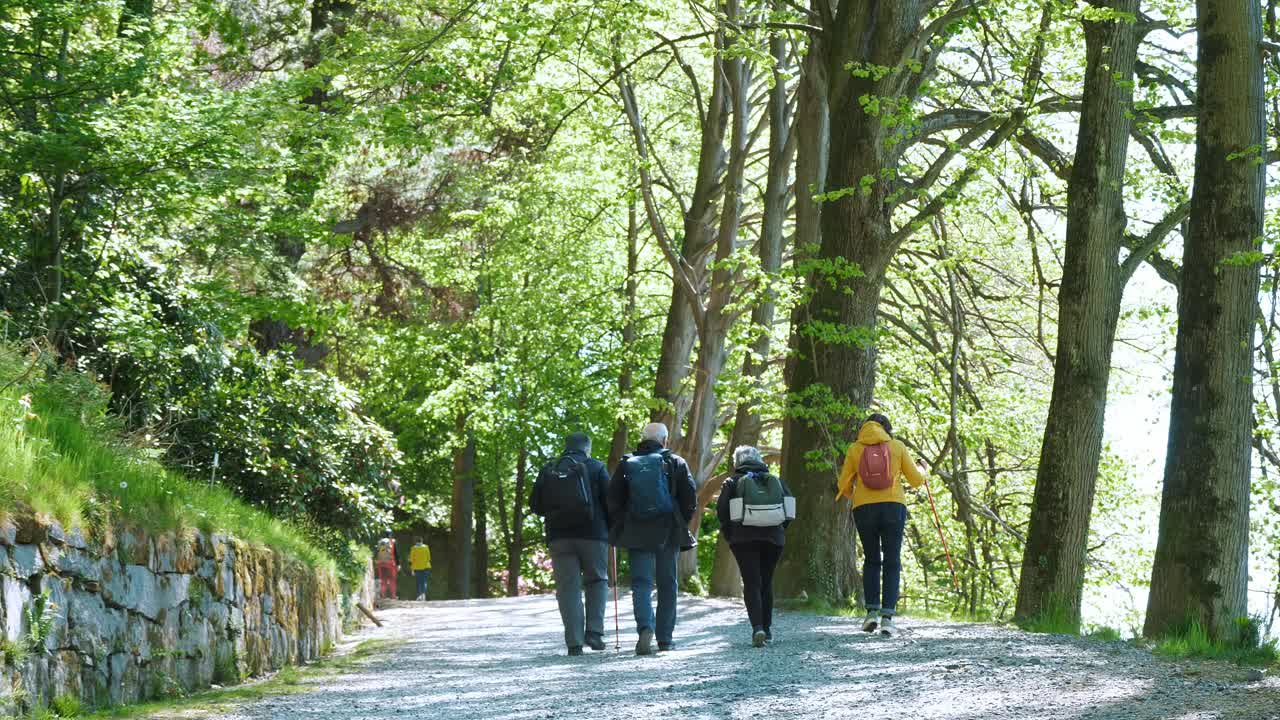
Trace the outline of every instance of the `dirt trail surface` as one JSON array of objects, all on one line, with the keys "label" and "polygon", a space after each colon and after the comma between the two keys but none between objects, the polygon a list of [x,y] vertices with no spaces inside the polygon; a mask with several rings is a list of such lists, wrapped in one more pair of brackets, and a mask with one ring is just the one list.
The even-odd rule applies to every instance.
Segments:
[{"label": "dirt trail surface", "polygon": [[387,626],[363,633],[358,639],[391,639],[400,644],[371,657],[354,673],[317,680],[314,692],[265,699],[218,716],[235,720],[312,720],[414,718],[449,720],[502,720],[585,717],[630,720],[661,718],[941,719],[1048,718],[1280,720],[1280,677],[1263,677],[1234,666],[1161,659],[1125,644],[1028,634],[996,626],[904,619],[902,637],[886,638],[864,634],[855,620],[786,612],[775,618],[775,643],[761,650],[750,647],[744,612],[733,602],[682,597],[674,652],[637,658],[626,598],[622,598],[622,651],[614,652],[611,611],[607,651],[567,658],[553,596],[509,599],[404,604],[378,612]]}]

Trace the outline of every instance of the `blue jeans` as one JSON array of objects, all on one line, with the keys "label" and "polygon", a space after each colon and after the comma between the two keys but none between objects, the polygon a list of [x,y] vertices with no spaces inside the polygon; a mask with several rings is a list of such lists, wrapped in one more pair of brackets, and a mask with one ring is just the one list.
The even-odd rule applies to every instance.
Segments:
[{"label": "blue jeans", "polygon": [[[854,509],[854,520],[864,553],[863,576],[865,606],[868,612],[879,611],[882,616],[893,617],[900,592],[901,572],[901,552],[908,513],[905,505],[897,502],[882,502],[864,505]],[[881,578],[883,570],[883,603],[881,593]]]},{"label": "blue jeans", "polygon": [[[637,631],[647,628],[653,629],[659,644],[671,644],[676,620],[676,608],[678,584],[677,558],[680,550],[671,544],[656,552],[633,549],[629,549],[633,610]],[[656,582],[658,596],[656,625],[652,603],[652,593]]]},{"label": "blue jeans", "polygon": [[428,591],[428,585],[431,569],[415,570],[414,573],[417,585],[417,596],[425,596]]}]

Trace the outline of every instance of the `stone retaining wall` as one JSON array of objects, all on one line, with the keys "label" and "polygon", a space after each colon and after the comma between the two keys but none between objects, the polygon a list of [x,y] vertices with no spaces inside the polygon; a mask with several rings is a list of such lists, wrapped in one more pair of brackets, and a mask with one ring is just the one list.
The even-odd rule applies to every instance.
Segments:
[{"label": "stone retaining wall", "polygon": [[[345,624],[354,621],[355,602],[372,603],[372,584],[367,575],[361,586],[344,593],[335,577],[318,572],[267,548],[255,547],[233,537],[192,531],[151,536],[139,530],[121,529],[89,542],[79,531],[64,531],[58,524],[23,520],[0,524],[0,719],[71,695],[87,707],[126,704],[193,691],[316,659],[339,639]],[[37,647],[31,647],[40,632],[30,617],[43,598],[50,607],[48,631]]]}]

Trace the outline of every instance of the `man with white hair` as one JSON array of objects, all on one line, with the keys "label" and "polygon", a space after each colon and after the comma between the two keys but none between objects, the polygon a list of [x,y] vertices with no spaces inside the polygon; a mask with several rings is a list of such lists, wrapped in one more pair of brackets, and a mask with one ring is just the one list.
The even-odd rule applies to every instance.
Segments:
[{"label": "man with white hair", "polygon": [[[627,549],[630,562],[633,610],[639,638],[635,650],[637,655],[652,654],[655,635],[659,652],[673,649],[678,582],[677,560],[680,551],[694,548],[694,539],[687,527],[696,507],[696,488],[686,461],[666,448],[669,436],[667,427],[661,423],[650,423],[642,430],[641,441],[633,454],[624,457],[614,472],[609,485],[608,505],[611,522],[610,541],[615,546]],[[656,585],[658,597],[656,618],[653,608],[652,594]]]}]

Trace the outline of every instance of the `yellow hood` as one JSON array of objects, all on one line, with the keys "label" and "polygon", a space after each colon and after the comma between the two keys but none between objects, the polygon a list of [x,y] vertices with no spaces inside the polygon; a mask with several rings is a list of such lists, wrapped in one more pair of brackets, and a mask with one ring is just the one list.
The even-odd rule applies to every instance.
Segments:
[{"label": "yellow hood", "polygon": [[890,441],[891,437],[878,422],[868,421],[862,425],[857,436],[856,442],[865,446],[875,445]]}]

